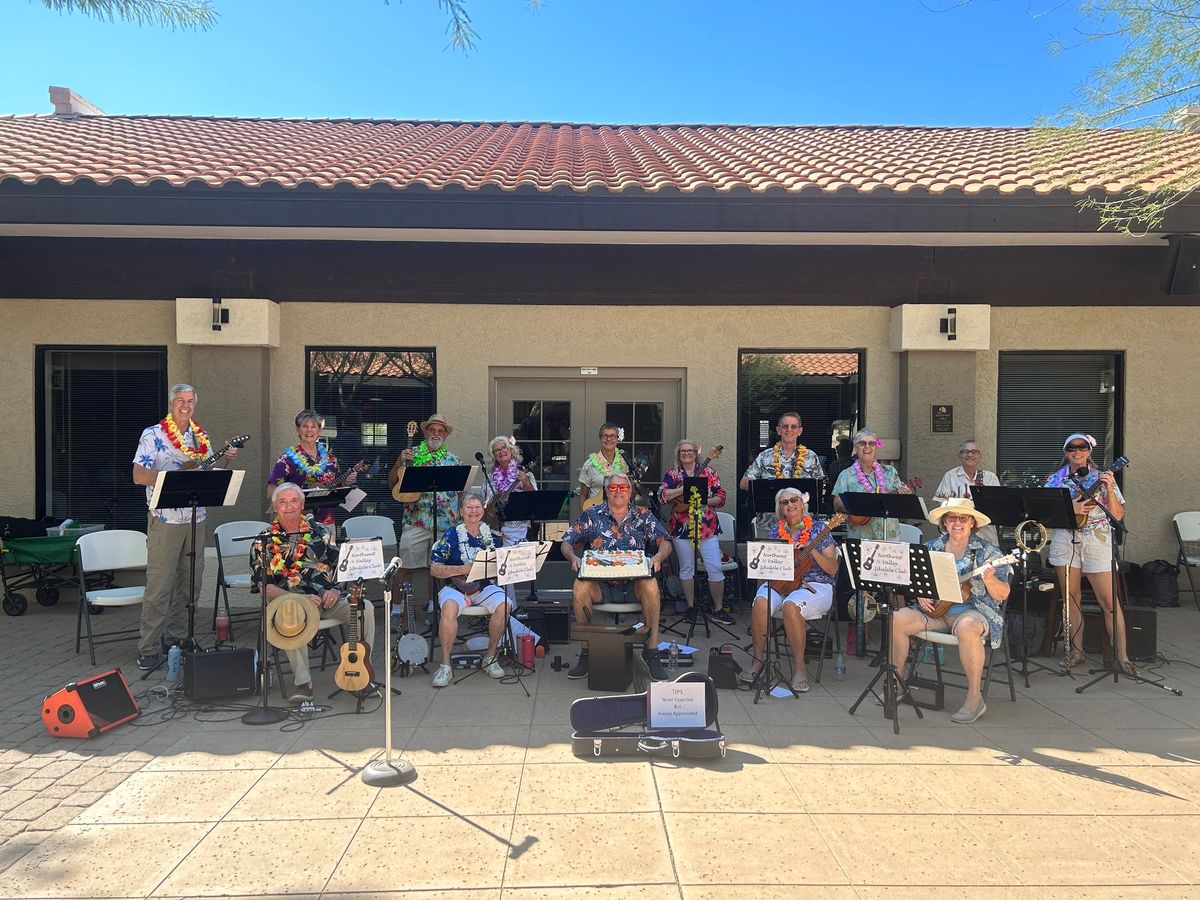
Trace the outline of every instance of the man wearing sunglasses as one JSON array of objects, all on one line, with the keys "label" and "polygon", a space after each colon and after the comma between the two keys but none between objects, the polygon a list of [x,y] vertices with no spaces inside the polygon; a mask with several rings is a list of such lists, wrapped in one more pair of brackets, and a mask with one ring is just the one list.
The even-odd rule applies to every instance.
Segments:
[{"label": "man wearing sunglasses", "polygon": [[[653,542],[657,552],[649,559],[651,570],[656,576],[672,548],[668,534],[648,509],[632,504],[632,484],[628,473],[612,473],[603,479],[604,500],[584,511],[564,535],[561,545],[562,554],[577,574],[582,563],[579,554],[585,550],[644,550]],[[626,602],[626,589],[631,584],[634,596],[641,606],[648,633],[643,656],[653,680],[666,680],[667,674],[658,657],[660,605],[660,594],[657,579],[653,577],[627,581],[576,580],[573,587],[573,606],[577,622],[591,622],[593,604]],[[589,655],[587,647],[583,646],[577,663],[567,675],[574,680],[588,675]]]}]

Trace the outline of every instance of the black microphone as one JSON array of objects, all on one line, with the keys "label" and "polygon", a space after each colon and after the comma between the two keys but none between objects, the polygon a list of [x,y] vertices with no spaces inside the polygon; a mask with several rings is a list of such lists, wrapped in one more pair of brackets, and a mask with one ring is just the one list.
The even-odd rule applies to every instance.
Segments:
[{"label": "black microphone", "polygon": [[1088,467],[1082,466],[1075,470],[1074,477],[1075,481],[1080,481],[1086,478],[1089,472]]},{"label": "black microphone", "polygon": [[399,557],[393,557],[393,558],[385,570],[380,579],[382,583],[386,584],[390,583],[391,579],[397,570],[401,568],[401,561]]},{"label": "black microphone", "polygon": [[484,457],[481,452],[476,452],[473,457],[482,465],[486,465]]}]

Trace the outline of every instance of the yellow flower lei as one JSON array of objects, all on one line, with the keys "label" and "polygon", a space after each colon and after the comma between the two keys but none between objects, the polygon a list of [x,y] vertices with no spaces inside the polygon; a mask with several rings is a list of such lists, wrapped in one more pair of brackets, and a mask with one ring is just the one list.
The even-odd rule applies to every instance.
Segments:
[{"label": "yellow flower lei", "polygon": [[194,450],[186,444],[172,417],[168,416],[160,421],[160,425],[163,429],[173,447],[191,458],[200,460],[207,459],[211,452],[211,448],[205,431],[193,420],[189,419],[189,429],[193,435],[197,446]]},{"label": "yellow flower lei", "polygon": [[[777,442],[774,447],[772,464],[775,478],[783,478],[781,442]],[[795,463],[793,466],[793,477],[795,477],[795,472],[796,464],[803,468],[803,462],[807,455],[808,449],[805,445],[798,443],[796,448]]]}]

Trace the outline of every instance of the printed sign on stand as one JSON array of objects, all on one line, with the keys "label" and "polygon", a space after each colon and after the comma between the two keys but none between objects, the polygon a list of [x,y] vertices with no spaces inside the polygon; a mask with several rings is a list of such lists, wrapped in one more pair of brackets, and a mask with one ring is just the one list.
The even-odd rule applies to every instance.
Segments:
[{"label": "printed sign on stand", "polygon": [[747,547],[747,577],[752,580],[792,580],[794,576],[794,551],[791,543],[771,542],[748,542]]},{"label": "printed sign on stand", "polygon": [[359,578],[368,579],[381,578],[385,570],[382,539],[378,538],[367,538],[345,540],[339,546],[336,582],[353,582]]},{"label": "printed sign on stand", "polygon": [[861,545],[861,577],[866,580],[889,584],[906,585],[910,584],[909,562],[909,544],[900,542],[885,542],[862,540]]},{"label": "printed sign on stand", "polygon": [[496,551],[497,569],[497,584],[501,586],[522,582],[534,581],[537,574],[536,562],[538,545],[534,543],[525,543],[507,547],[501,547]]}]

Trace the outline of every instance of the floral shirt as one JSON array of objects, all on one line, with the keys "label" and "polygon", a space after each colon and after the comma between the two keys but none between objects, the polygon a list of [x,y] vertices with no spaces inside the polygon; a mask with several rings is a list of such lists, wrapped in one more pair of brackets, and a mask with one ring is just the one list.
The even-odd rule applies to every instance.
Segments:
[{"label": "floral shirt", "polygon": [[[959,614],[973,608],[983,615],[988,624],[990,645],[994,649],[999,647],[1003,638],[1004,620],[1001,605],[994,600],[988,592],[981,576],[971,577],[969,601],[954,604],[948,612],[952,614]],[[996,546],[973,534],[968,540],[967,547],[961,559],[956,560],[956,568],[960,578],[975,569],[986,564],[990,560],[1001,557],[1002,553]],[[948,535],[944,534],[925,544],[932,551],[946,551]],[[996,566],[996,577],[1004,583],[1009,583],[1011,571],[1008,565]]]},{"label": "floral shirt", "polygon": [[[448,532],[456,526],[459,517],[457,492],[424,493],[412,507],[404,510],[402,518],[404,527],[417,527],[432,531],[434,527],[434,509],[436,500],[437,516],[437,530],[441,533]],[[435,463],[440,466],[455,466],[464,464],[455,454],[447,450],[445,454]]]},{"label": "floral shirt", "polygon": [[[485,523],[480,523],[480,534],[472,535],[468,532],[465,524],[461,523],[444,533],[434,545],[431,551],[431,564],[458,566],[472,563],[480,552],[504,545],[504,537],[502,533],[491,530]],[[461,592],[471,596],[484,586],[487,581],[466,582],[460,577],[457,586],[461,585]]]},{"label": "floral shirt", "polygon": [[630,504],[623,520],[618,523],[605,500],[583,512],[563,536],[563,540],[574,546],[577,551],[586,549],[601,550],[645,550],[650,542],[659,544],[669,539],[661,524],[647,508]]},{"label": "floral shirt", "polygon": [[[746,479],[805,478],[821,479],[825,476],[819,457],[811,448],[805,448],[805,453],[797,471],[797,452],[787,457],[780,453],[780,474],[776,473],[774,459],[776,444],[761,451],[751,463],[744,474]],[[760,513],[754,520],[757,535],[765,538],[774,527],[777,519],[773,513]]]},{"label": "floral shirt", "polygon": [[[1065,487],[1070,491],[1072,499],[1088,499],[1071,476],[1069,466],[1064,466],[1046,479],[1045,487],[1060,488]],[[1112,529],[1103,510],[1097,506],[1089,511],[1085,525],[1078,531],[1085,533],[1107,534]],[[1083,480],[1083,485],[1091,489],[1106,506],[1108,502],[1108,487],[1100,481],[1100,471],[1090,465],[1088,474]],[[1119,488],[1114,485],[1116,499],[1124,506],[1124,498]]]},{"label": "floral shirt", "polygon": [[[336,479],[339,473],[337,457],[330,451],[325,456],[325,470],[319,475],[305,472],[286,451],[275,463],[268,478],[268,486],[275,486],[287,482],[295,484],[303,488],[315,488],[328,486]],[[334,507],[324,507],[315,511],[314,517],[320,524],[335,525]],[[308,466],[317,467],[321,460],[310,456],[298,445],[291,448]]]},{"label": "floral shirt", "polygon": [[[188,459],[184,453],[171,445],[161,424],[156,424],[142,431],[133,464],[152,471],[178,471]],[[161,523],[168,524],[191,524],[191,508],[161,508],[153,512]],[[182,435],[184,443],[193,449],[199,449],[195,435],[189,426],[188,431]],[[198,507],[196,513],[196,522],[203,522],[206,517],[206,508]],[[146,499],[148,507],[153,495],[153,486],[146,486]]]},{"label": "floral shirt", "polygon": [[[812,566],[804,576],[804,581],[813,584],[834,584],[837,578],[836,574],[830,574],[826,572],[814,561]],[[786,528],[794,539],[803,533],[803,521],[798,528],[792,529],[788,528],[785,521],[772,517],[772,526],[763,536],[765,540],[780,539],[788,539],[778,533],[780,526]],[[827,525],[827,521],[817,518],[812,518],[809,530],[810,534],[809,540],[821,532]],[[814,552],[837,546],[831,534],[828,533],[814,546]],[[806,546],[805,543],[797,546]]]},{"label": "floral shirt", "polygon": [[628,473],[630,469],[619,448],[615,452],[614,460],[611,465],[606,462],[599,452],[589,454],[579,472],[577,482],[589,489],[589,496],[602,492],[604,478],[613,473]]},{"label": "floral shirt", "polygon": [[[846,537],[877,541],[893,539],[898,535],[898,520],[893,518],[884,519],[874,516],[869,523],[859,526],[848,522],[846,528]],[[832,491],[834,496],[850,492],[869,492],[858,480],[856,467],[852,465],[840,473]],[[883,484],[878,486],[883,493],[895,492],[903,483],[893,466],[880,463],[883,473]],[[872,468],[863,472],[872,488],[876,487],[876,477]]]},{"label": "floral shirt", "polygon": [[[301,560],[298,572],[290,575],[283,571],[269,572],[272,559],[277,557],[286,564],[293,562],[297,543],[302,537],[295,535],[267,539],[264,549],[258,541],[251,542],[250,558],[252,590],[257,593],[265,582],[294,593],[318,596],[329,590],[337,587],[336,574],[339,553],[332,529],[313,523],[310,541]],[[277,518],[271,525],[277,527]]]},{"label": "floral shirt", "polygon": [[[671,537],[687,540],[691,538],[690,525],[691,517],[687,503],[683,501],[671,513],[668,527]],[[719,530],[719,525],[714,507],[704,505],[701,516],[700,539],[706,539],[716,535]],[[667,471],[658,492],[659,504],[665,503],[664,492],[682,487],[686,476],[683,468]],[[718,496],[723,502],[726,498],[726,493],[715,471],[710,467],[706,467],[698,477],[707,477],[709,497]],[[685,501],[685,497],[681,496],[678,500]]]}]

